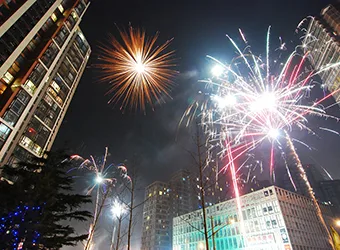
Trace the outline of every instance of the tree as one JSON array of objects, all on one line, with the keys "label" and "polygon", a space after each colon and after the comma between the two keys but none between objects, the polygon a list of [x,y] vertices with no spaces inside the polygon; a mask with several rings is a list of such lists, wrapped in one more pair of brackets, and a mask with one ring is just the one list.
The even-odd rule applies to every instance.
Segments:
[{"label": "tree", "polygon": [[[77,242],[87,239],[87,235],[76,235],[75,229],[66,222],[71,220],[84,221],[91,217],[91,213],[80,209],[82,205],[91,202],[90,197],[73,193],[73,178],[67,174],[67,170],[71,168],[72,164],[68,155],[61,152],[49,153],[47,160],[43,158],[36,159],[29,163],[20,163],[17,167],[5,166],[2,169],[2,177],[0,183],[0,199],[3,201],[0,210],[0,214],[4,217],[8,216],[21,207],[30,209],[39,207],[40,213],[25,214],[29,218],[13,223],[8,223],[5,225],[10,231],[15,227],[20,228],[21,233],[15,237],[23,249],[34,249],[38,244],[46,249],[59,249],[66,245],[76,246]],[[28,237],[27,232],[36,232],[40,235],[37,243],[30,241],[32,237]],[[0,243],[1,249],[12,249],[12,243],[4,241]],[[0,237],[4,237],[0,230]]]},{"label": "tree", "polygon": [[[202,227],[200,228],[196,227],[182,216],[179,217],[191,226],[195,230],[204,235],[205,245],[205,249],[209,249],[211,248],[209,240],[212,239],[212,247],[215,249],[214,237],[217,231],[213,230],[211,219],[207,217],[206,208],[213,203],[220,202],[225,199],[224,194],[219,193],[218,196],[216,192],[220,192],[220,184],[225,184],[225,178],[221,178],[217,164],[218,159],[212,161],[214,153],[213,151],[209,146],[209,140],[202,132],[198,124],[196,124],[196,131],[193,137],[193,142],[195,149],[188,151],[192,158],[193,162],[193,169],[191,179],[194,180],[193,184],[193,188],[199,197],[198,202],[202,212]],[[212,197],[215,192],[217,196],[217,199]]]},{"label": "tree", "polygon": [[[126,232],[127,238],[127,250],[131,250],[132,247],[131,244],[133,232],[134,227],[137,222],[137,218],[136,214],[138,210],[145,202],[147,198],[141,201],[137,201],[137,194],[140,190],[139,186],[140,182],[140,177],[138,174],[137,165],[140,160],[136,158],[137,156],[131,161],[131,168],[129,168],[129,181],[125,182],[122,182],[122,188],[118,191],[116,190],[115,196],[124,206],[126,210],[127,224],[127,228]],[[123,236],[119,236],[120,240],[124,237]]]}]

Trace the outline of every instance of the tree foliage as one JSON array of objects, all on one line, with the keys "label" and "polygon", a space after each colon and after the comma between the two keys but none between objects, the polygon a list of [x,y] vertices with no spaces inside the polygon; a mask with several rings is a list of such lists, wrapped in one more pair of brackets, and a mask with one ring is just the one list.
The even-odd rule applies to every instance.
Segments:
[{"label": "tree foliage", "polygon": [[[87,235],[77,235],[74,228],[70,224],[72,220],[81,221],[85,221],[92,216],[90,212],[81,209],[82,205],[91,202],[91,197],[73,193],[74,179],[66,172],[73,167],[69,156],[61,152],[49,153],[48,159],[37,159],[29,163],[20,163],[16,167],[6,166],[2,167],[0,186],[0,197],[1,203],[0,210],[0,214],[5,217],[18,208],[24,206],[31,207],[38,206],[42,208],[39,218],[35,217],[36,223],[28,223],[26,220],[21,223],[12,225],[7,225],[7,227],[21,227],[21,231],[27,232],[34,231],[39,233],[40,237],[38,241],[40,249],[59,249],[65,245],[74,245],[87,238]],[[34,249],[31,242],[27,242],[27,235],[23,234],[17,237],[19,242],[24,242],[24,249]],[[3,249],[12,249],[12,242],[2,242],[1,237],[5,236],[0,234],[0,248]]]}]

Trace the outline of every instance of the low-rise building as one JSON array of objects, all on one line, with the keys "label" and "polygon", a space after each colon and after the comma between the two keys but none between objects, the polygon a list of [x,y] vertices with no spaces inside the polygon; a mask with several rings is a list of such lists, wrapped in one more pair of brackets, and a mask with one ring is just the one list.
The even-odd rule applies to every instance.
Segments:
[{"label": "low-rise building", "polygon": [[[206,209],[209,240],[209,248],[218,250],[231,249],[251,249],[257,250],[282,249],[287,250],[332,249],[329,240],[328,235],[324,227],[319,220],[316,209],[312,201],[306,197],[274,186],[273,186],[241,196],[240,198],[242,214],[242,218],[239,216],[236,199],[232,199],[212,206]],[[182,250],[205,249],[205,241],[202,214],[202,210],[199,210],[174,218],[173,223],[173,250]]]}]

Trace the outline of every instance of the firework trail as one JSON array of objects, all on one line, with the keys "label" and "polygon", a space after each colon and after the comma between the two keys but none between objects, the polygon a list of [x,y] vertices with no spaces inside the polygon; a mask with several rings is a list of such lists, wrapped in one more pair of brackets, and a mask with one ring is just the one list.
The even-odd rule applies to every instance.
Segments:
[{"label": "firework trail", "polygon": [[[290,133],[294,129],[305,130],[309,133],[315,134],[314,130],[309,127],[308,120],[309,116],[316,116],[327,119],[328,118],[339,119],[328,114],[322,103],[340,91],[339,89],[327,94],[320,99],[311,101],[309,97],[312,90],[316,85],[313,79],[315,75],[340,66],[340,62],[329,64],[313,70],[308,68],[308,53],[299,53],[299,47],[289,55],[286,61],[271,61],[269,43],[270,27],[267,32],[266,47],[266,58],[263,60],[253,54],[242,32],[241,36],[246,45],[246,49],[242,51],[229,35],[229,39],[239,54],[234,61],[239,63],[224,64],[212,57],[208,56],[221,70],[214,70],[215,76],[211,79],[200,81],[205,83],[207,94],[201,100],[193,102],[188,108],[181,121],[187,116],[189,120],[198,117],[212,144],[220,148],[219,154],[222,159],[227,158],[228,162],[220,171],[230,169],[236,196],[239,215],[242,223],[242,214],[237,181],[235,161],[267,141],[271,143],[269,168],[271,179],[275,179],[274,168],[275,161],[274,154],[275,149],[282,150],[281,140],[285,140],[296,161],[298,169],[308,189],[309,194],[316,207],[320,221],[328,232],[312,189],[294,147]],[[284,44],[280,39],[282,49],[285,49]],[[329,129],[321,128],[323,130],[329,131]]]},{"label": "firework trail", "polygon": [[101,78],[102,81],[107,81],[112,85],[108,93],[113,95],[109,102],[120,102],[122,103],[120,108],[124,110],[128,105],[131,108],[145,110],[147,104],[153,107],[154,100],[159,103],[164,102],[164,97],[170,97],[170,91],[173,84],[172,78],[178,73],[174,69],[175,65],[174,61],[174,51],[166,52],[172,40],[172,39],[159,46],[155,46],[159,33],[152,37],[147,37],[144,30],[135,29],[130,26],[128,31],[119,30],[119,32],[122,43],[116,37],[111,37],[110,44],[101,46],[101,54],[99,58],[101,62],[95,66],[101,69],[103,75]]},{"label": "firework trail", "polygon": [[91,175],[94,184],[93,184],[88,188],[87,195],[90,195],[96,187],[96,199],[93,220],[89,228],[89,234],[87,242],[84,249],[86,250],[91,249],[94,243],[93,238],[94,232],[105,202],[112,190],[116,186],[118,176],[124,180],[130,181],[131,180],[127,173],[127,169],[124,165],[120,165],[116,166],[113,164],[106,165],[107,161],[108,152],[108,148],[106,146],[104,156],[100,161],[96,161],[92,155],[91,155],[89,159],[83,159],[80,155],[75,155],[71,156],[71,160],[81,160],[82,162],[77,169],[89,171],[93,176]]}]

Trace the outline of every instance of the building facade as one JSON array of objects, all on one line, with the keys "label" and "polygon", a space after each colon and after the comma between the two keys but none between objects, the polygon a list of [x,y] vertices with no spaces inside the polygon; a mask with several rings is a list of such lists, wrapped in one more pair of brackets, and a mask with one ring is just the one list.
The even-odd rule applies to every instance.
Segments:
[{"label": "building facade", "polygon": [[[320,69],[329,65],[340,61],[340,15],[339,6],[329,5],[321,11],[321,16],[311,19],[305,38],[302,45],[306,54],[308,51],[311,64],[313,65],[315,69]],[[318,74],[321,78],[323,86],[331,92],[338,90],[340,87],[340,67],[335,67]],[[340,92],[334,93],[334,98],[338,101],[340,101]]]},{"label": "building facade", "polygon": [[43,157],[45,152],[50,150],[76,89],[90,55],[91,49],[79,27],[82,18],[89,5],[88,0],[11,0],[2,2],[1,8],[0,46],[0,164],[14,163],[18,161],[28,160],[34,157]]},{"label": "building facade", "polygon": [[195,194],[195,184],[191,176],[189,171],[185,170],[180,170],[175,173],[171,178],[168,183],[170,190],[170,202],[171,208],[170,212],[172,217],[174,217],[196,210],[198,205],[197,197]]},{"label": "building facade", "polygon": [[143,250],[172,250],[172,222],[174,217],[193,211],[198,208],[198,202],[195,187],[195,183],[191,176],[189,171],[185,170],[179,170],[173,174],[168,182],[160,182],[158,181],[153,183],[146,188],[145,194],[146,200],[144,204],[143,211],[142,249]]},{"label": "building facade", "polygon": [[143,211],[143,219],[142,242],[141,250],[171,250],[171,242],[170,231],[171,229],[169,211],[170,213],[170,193],[169,184],[164,182],[157,181],[146,187],[145,194],[146,200],[144,204]]},{"label": "building facade", "polygon": [[[244,195],[240,198],[242,206],[242,219],[238,213],[236,199],[229,200],[212,206],[206,209],[209,240],[209,248],[219,250],[230,249],[287,250],[332,249],[328,241],[328,236],[318,218],[316,210],[311,200],[304,196],[273,186],[254,192]],[[188,250],[205,249],[205,241],[203,231],[203,226],[202,211],[199,210],[174,218],[173,225],[173,250]]]}]

